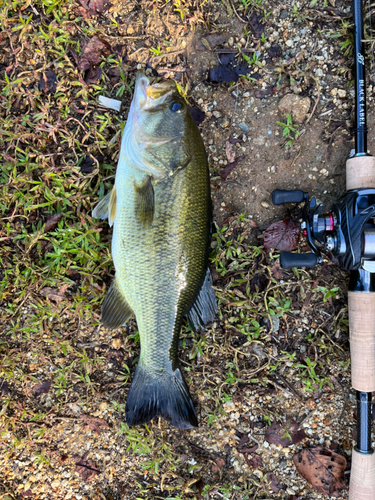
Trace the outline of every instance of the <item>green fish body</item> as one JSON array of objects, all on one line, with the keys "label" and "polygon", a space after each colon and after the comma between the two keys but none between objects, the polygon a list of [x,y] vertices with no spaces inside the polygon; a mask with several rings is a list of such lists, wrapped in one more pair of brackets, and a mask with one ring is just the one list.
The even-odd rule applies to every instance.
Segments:
[{"label": "green fish body", "polygon": [[142,75],[137,79],[135,92],[123,136],[114,189],[94,210],[93,215],[102,218],[107,217],[113,226],[112,255],[117,275],[102,305],[102,322],[105,327],[116,328],[126,323],[131,316],[135,315],[140,335],[141,351],[139,361],[127,399],[126,418],[129,425],[138,425],[160,416],[170,421],[174,426],[186,429],[197,425],[197,419],[188,389],[178,365],[177,349],[179,335],[184,316],[188,316],[193,327],[201,329],[214,318],[217,308],[208,265],[208,256],[211,215],[211,204],[208,166],[203,143],[197,127],[191,117],[184,101],[178,93],[175,83],[169,81],[151,86],[147,78]]}]

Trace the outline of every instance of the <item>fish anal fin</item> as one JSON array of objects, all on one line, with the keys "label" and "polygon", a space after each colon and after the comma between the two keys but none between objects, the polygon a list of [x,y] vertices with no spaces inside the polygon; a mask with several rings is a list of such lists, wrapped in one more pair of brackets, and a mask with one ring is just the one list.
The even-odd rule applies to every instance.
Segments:
[{"label": "fish anal fin", "polygon": [[125,324],[129,320],[133,313],[132,309],[130,307],[121,293],[117,285],[116,280],[114,280],[108,291],[103,303],[102,308],[101,321],[104,327],[111,329],[115,329]]},{"label": "fish anal fin", "polygon": [[152,183],[152,176],[147,176],[145,180],[140,184],[134,183],[135,193],[135,213],[137,218],[141,225],[147,228],[151,226],[153,220],[154,212],[154,191]]},{"label": "fish anal fin", "polygon": [[194,303],[187,315],[187,319],[192,328],[196,331],[202,331],[210,323],[212,323],[218,311],[217,302],[215,292],[212,286],[212,276],[209,268],[208,267],[204,282]]}]

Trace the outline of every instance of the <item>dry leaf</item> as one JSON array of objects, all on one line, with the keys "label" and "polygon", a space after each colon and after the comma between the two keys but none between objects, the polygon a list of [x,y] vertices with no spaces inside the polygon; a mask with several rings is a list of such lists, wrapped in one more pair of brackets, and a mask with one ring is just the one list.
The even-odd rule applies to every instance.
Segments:
[{"label": "dry leaf", "polygon": [[247,452],[246,454],[245,452],[244,457],[246,462],[249,467],[254,468],[260,468],[264,466],[262,459],[259,455],[255,454],[249,460]]},{"label": "dry leaf", "polygon": [[226,141],[225,147],[226,151],[226,154],[228,162],[232,163],[235,161],[236,155],[236,151],[235,144],[231,143],[230,141]]},{"label": "dry leaf", "polygon": [[83,50],[82,54],[78,62],[78,69],[82,71],[88,70],[97,65],[101,62],[102,55],[111,51],[111,47],[109,43],[95,35],[85,46]]},{"label": "dry leaf", "polygon": [[347,489],[343,477],[343,473],[346,467],[346,459],[342,456],[324,447],[315,447],[317,448],[304,449],[298,453],[292,458],[297,470],[303,478],[307,480],[316,491],[325,495],[338,496],[342,490]]},{"label": "dry leaf", "polygon": [[274,264],[271,269],[272,276],[276,279],[281,280],[283,277],[283,271],[280,265],[279,260],[276,260]]},{"label": "dry leaf", "polygon": [[103,427],[104,428],[108,429],[110,428],[107,422],[103,419],[86,415],[81,415],[80,417],[87,425],[90,429],[100,434]]},{"label": "dry leaf", "polygon": [[80,3],[87,13],[89,15],[94,15],[98,13],[102,13],[106,8],[109,4],[109,0],[79,0]]},{"label": "dry leaf", "polygon": [[282,485],[279,484],[277,478],[274,473],[268,473],[266,476],[266,480],[272,492],[277,493],[282,489]]},{"label": "dry leaf", "polygon": [[66,298],[64,293],[62,293],[59,291],[53,288],[49,287],[45,287],[40,291],[40,295],[41,295],[57,303],[60,302]]},{"label": "dry leaf", "polygon": [[249,22],[250,27],[252,30],[255,37],[256,38],[261,38],[263,31],[264,33],[265,25],[261,22],[264,19],[262,15],[258,14],[257,14],[253,12],[250,17]]},{"label": "dry leaf", "polygon": [[220,173],[221,178],[224,180],[227,178],[230,173],[245,156],[246,155],[243,155],[239,157],[232,163],[227,164],[224,168]]},{"label": "dry leaf", "polygon": [[82,458],[78,456],[73,457],[76,464],[75,471],[79,473],[84,482],[87,482],[101,472],[97,469],[97,465],[92,461],[87,459],[90,452],[89,451],[84,454]]},{"label": "dry leaf", "polygon": [[9,393],[9,388],[7,383],[5,379],[0,378],[0,393],[1,395],[5,395]]},{"label": "dry leaf", "polygon": [[284,447],[301,442],[306,436],[304,430],[298,430],[298,423],[292,420],[290,420],[283,426],[274,421],[267,431],[265,436],[265,440],[273,444],[281,445]]},{"label": "dry leaf", "polygon": [[34,386],[32,389],[33,392],[35,396],[40,396],[49,392],[51,387],[51,383],[47,381],[39,384],[34,385]]},{"label": "dry leaf", "polygon": [[49,70],[44,73],[41,76],[38,86],[41,91],[48,94],[53,94],[56,92],[57,88],[57,76],[54,71],[50,70]]},{"label": "dry leaf", "polygon": [[46,233],[50,231],[55,228],[63,216],[63,214],[61,213],[57,213],[48,218],[48,219],[45,224],[44,231]]},{"label": "dry leaf", "polygon": [[299,240],[300,230],[299,226],[294,221],[287,219],[276,222],[270,225],[266,230],[264,234],[264,247],[266,251],[270,251],[272,248],[283,252],[291,252],[297,245]]}]

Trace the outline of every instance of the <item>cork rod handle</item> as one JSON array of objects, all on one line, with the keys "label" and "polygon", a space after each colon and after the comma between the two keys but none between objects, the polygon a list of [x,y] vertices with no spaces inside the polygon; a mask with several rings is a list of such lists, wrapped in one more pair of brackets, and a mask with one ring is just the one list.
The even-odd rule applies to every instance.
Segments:
[{"label": "cork rod handle", "polygon": [[350,479],[349,500],[374,500],[375,496],[375,453],[368,455],[364,455],[353,449],[351,474]]},{"label": "cork rod handle", "polygon": [[352,385],[357,391],[368,392],[375,391],[375,293],[369,292],[348,292],[349,331],[350,339],[351,365]]}]

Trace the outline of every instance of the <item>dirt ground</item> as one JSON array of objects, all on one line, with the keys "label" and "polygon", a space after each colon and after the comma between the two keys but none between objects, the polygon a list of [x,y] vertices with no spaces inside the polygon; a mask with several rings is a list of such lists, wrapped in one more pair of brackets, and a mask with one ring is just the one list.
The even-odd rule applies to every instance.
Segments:
[{"label": "dirt ground", "polygon": [[[0,176],[0,399],[0,499],[104,500],[145,499],[296,499],[348,498],[351,452],[355,431],[355,402],[350,380],[347,305],[348,275],[328,260],[314,270],[279,270],[277,252],[263,250],[263,233],[271,222],[291,216],[298,220],[298,209],[272,206],[273,189],[304,189],[328,207],[345,193],[345,162],[353,148],[353,88],[350,1],[277,2],[273,0],[110,0],[6,0],[2,3],[0,42],[0,152],[3,167]],[[198,121],[209,159],[215,230],[212,239],[211,267],[220,308],[218,318],[204,334],[195,334],[186,325],[181,332],[180,359],[199,417],[199,429],[188,431],[176,430],[161,420],[130,430],[123,420],[126,397],[139,354],[139,337],[135,322],[113,333],[100,326],[100,306],[113,275],[108,224],[90,218],[93,205],[111,188],[137,68],[156,76],[175,79]],[[338,474],[329,472],[325,493],[299,474],[295,465],[300,451],[319,447],[346,458]],[[372,57],[368,57],[368,149],[375,150]],[[100,95],[122,102],[120,112],[98,104]],[[299,251],[308,251],[302,240]]]}]

